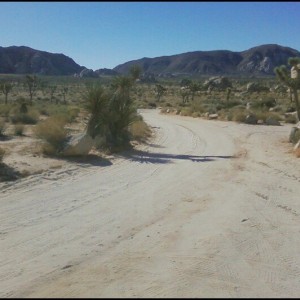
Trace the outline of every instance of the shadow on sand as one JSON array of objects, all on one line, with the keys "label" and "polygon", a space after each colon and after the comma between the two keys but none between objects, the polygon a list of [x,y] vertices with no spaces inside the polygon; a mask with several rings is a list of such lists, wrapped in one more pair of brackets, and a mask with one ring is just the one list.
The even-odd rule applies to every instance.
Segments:
[{"label": "shadow on sand", "polygon": [[214,161],[217,159],[227,159],[234,158],[234,156],[208,156],[186,155],[187,154],[180,155],[157,153],[146,152],[144,151],[133,150],[131,151],[125,152],[120,155],[124,157],[125,158],[134,161],[138,162],[143,163],[162,164],[173,163],[173,160],[189,160],[193,162],[209,162]]},{"label": "shadow on sand", "polygon": [[59,159],[67,161],[72,162],[79,164],[83,167],[95,166],[99,166],[104,167],[112,165],[112,162],[109,160],[100,156],[93,154],[87,154],[89,155],[81,156],[65,156]]},{"label": "shadow on sand", "polygon": [[18,171],[13,168],[9,166],[4,163],[0,163],[0,182],[13,181],[14,181],[18,179],[23,176]]}]

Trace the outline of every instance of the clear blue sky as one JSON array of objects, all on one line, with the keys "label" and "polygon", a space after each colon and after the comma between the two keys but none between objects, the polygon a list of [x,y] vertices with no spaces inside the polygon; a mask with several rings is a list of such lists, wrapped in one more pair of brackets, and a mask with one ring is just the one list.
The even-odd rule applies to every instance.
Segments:
[{"label": "clear blue sky", "polygon": [[78,64],[94,70],[101,68],[111,68],[128,61],[142,58],[177,54],[192,51],[222,50],[241,51],[263,44],[277,44],[300,50],[300,2],[126,2],[0,2],[0,46],[4,47],[13,46],[26,46],[39,50],[55,53],[62,53],[72,58]]}]

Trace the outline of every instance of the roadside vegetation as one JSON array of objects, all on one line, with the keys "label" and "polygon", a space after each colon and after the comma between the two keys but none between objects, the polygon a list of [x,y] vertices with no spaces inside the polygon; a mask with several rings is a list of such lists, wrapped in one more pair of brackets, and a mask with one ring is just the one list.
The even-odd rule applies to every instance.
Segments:
[{"label": "roadside vegetation", "polygon": [[[217,76],[213,77],[190,77],[180,76],[168,78],[156,78],[152,76],[150,81],[145,80],[145,76],[141,76],[141,69],[136,66],[132,68],[127,76],[103,76],[99,78],[85,78],[26,75],[0,75],[0,132],[1,162],[5,152],[2,144],[6,139],[33,138],[40,143],[40,151],[42,155],[63,156],[63,150],[70,137],[76,133],[83,132],[95,140],[94,147],[100,151],[118,152],[144,141],[151,135],[151,131],[138,113],[138,109],[148,108],[152,109],[160,108],[162,113],[216,120],[221,120],[245,123],[256,125],[280,125],[286,123],[295,124],[299,122],[300,112],[298,94],[300,86],[300,77],[291,78],[290,73],[291,67],[296,75],[300,64],[299,58],[291,58],[286,66],[282,66],[274,70],[275,77],[257,78],[245,78]],[[297,128],[293,142],[294,146],[298,142],[300,134]]]}]

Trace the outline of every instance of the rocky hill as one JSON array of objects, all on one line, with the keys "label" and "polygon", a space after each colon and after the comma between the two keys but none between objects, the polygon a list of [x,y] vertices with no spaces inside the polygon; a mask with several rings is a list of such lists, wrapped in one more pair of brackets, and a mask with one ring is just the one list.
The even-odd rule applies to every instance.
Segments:
[{"label": "rocky hill", "polygon": [[259,76],[274,75],[274,68],[279,65],[286,64],[289,57],[300,56],[300,52],[294,49],[274,44],[269,44],[256,47],[240,52],[235,52],[226,50],[206,51],[199,51],[191,52],[175,55],[150,58],[144,58],[124,63],[116,66],[113,70],[123,74],[127,73],[132,65],[139,65],[142,69],[144,73],[151,73],[161,77],[170,76],[174,76],[182,74],[189,75],[242,75],[246,76],[257,75]]},{"label": "rocky hill", "polygon": [[52,75],[72,75],[75,73],[80,73],[85,67],[80,66],[72,59],[68,57],[63,54],[55,54],[37,50],[28,47],[22,46],[12,46],[10,47],[0,47],[0,73],[5,74],[29,74]]},{"label": "rocky hill", "polygon": [[240,52],[235,52],[226,50],[202,51],[189,52],[175,55],[150,58],[144,58],[131,61],[119,65],[112,69],[99,69],[94,71],[86,68],[75,63],[73,59],[63,54],[56,54],[37,50],[23,46],[0,47],[0,73],[5,74],[26,74],[49,75],[74,75],[80,77],[87,77],[112,76],[123,74],[127,74],[132,65],[137,65],[141,66],[143,73],[147,75],[162,77],[173,77],[179,75],[199,75],[212,76],[217,75],[264,76],[269,75],[274,76],[274,68],[279,65],[286,64],[289,57],[300,56],[300,52],[294,49],[274,44],[269,44],[256,47]]}]

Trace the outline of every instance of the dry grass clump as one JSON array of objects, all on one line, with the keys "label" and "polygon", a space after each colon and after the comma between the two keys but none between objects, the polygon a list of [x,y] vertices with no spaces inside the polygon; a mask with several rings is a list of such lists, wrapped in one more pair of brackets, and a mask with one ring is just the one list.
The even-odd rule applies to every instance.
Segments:
[{"label": "dry grass clump", "polygon": [[133,139],[138,141],[142,141],[148,138],[151,134],[151,130],[147,124],[142,120],[138,120],[134,122],[129,126],[129,131],[132,138]]},{"label": "dry grass clump", "polygon": [[182,116],[192,116],[193,112],[191,108],[189,107],[185,107],[181,109],[180,114]]},{"label": "dry grass clump", "polygon": [[246,118],[249,113],[249,112],[244,111],[240,110],[234,110],[236,111],[232,111],[232,115],[230,117],[233,121],[237,122],[241,122],[241,123],[245,122]]},{"label": "dry grass clump", "polygon": [[64,127],[66,123],[65,119],[59,116],[53,116],[37,124],[34,130],[36,136],[41,139],[45,141],[45,143],[42,147],[42,153],[49,155],[57,155],[62,149],[67,136],[67,131]]},{"label": "dry grass clump", "polygon": [[274,112],[262,111],[256,111],[255,114],[258,120],[262,120],[264,123],[269,118],[271,118],[278,121],[282,121],[282,118],[279,113]]}]

